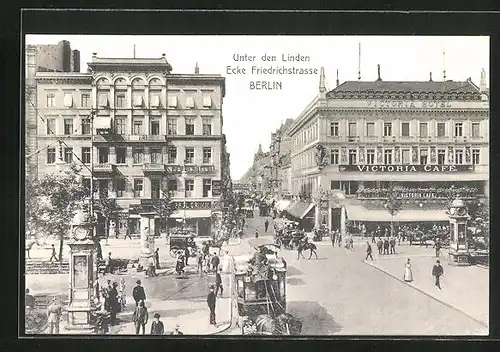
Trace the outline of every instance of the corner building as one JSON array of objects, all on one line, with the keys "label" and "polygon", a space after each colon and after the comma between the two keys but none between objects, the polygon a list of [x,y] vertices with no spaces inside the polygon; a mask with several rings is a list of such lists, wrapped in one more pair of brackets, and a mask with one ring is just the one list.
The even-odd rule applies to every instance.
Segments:
[{"label": "corner building", "polygon": [[352,220],[354,224],[366,223],[367,227],[377,222],[391,222],[391,217],[384,207],[388,188],[392,186],[401,189],[402,208],[393,220],[397,222],[434,222],[447,221],[446,206],[446,190],[453,186],[460,191],[463,198],[489,198],[489,104],[484,69],[479,88],[470,79],[463,81],[386,82],[379,79],[373,82],[347,81],[328,92],[326,88],[323,70],[320,80],[319,93],[295,121],[287,133],[292,140],[292,190],[294,194],[313,194],[320,189],[331,190],[328,201],[322,202],[315,211],[315,225],[327,224],[330,229],[337,228],[345,233],[347,220]]},{"label": "corner building", "polygon": [[[170,219],[169,228],[180,226],[178,219],[187,219],[184,225],[201,235],[211,235],[210,218],[213,212],[221,210],[220,198],[222,190],[222,180],[230,179],[226,139],[222,132],[222,101],[225,94],[225,81],[222,76],[199,74],[197,67],[194,74],[171,74],[172,68],[165,58],[100,58],[94,54],[87,73],[37,73],[38,108],[47,123],[40,123],[37,132],[38,148],[48,147],[47,151],[38,155],[38,175],[55,171],[55,160],[61,151],[67,163],[85,163],[91,168],[94,178],[94,199],[104,196],[115,198],[120,209],[116,219],[118,232],[124,233],[128,224],[133,235],[149,224],[157,234],[166,224],[157,219],[150,221],[140,221],[143,209],[163,196],[163,190],[173,197],[175,210]],[[90,186],[90,171],[82,167],[85,182]],[[66,144],[60,152],[56,142],[62,138]],[[103,233],[104,229],[103,218],[96,231]],[[95,115],[91,124],[88,118],[92,111]],[[75,160],[74,155],[78,156],[81,161]]]}]

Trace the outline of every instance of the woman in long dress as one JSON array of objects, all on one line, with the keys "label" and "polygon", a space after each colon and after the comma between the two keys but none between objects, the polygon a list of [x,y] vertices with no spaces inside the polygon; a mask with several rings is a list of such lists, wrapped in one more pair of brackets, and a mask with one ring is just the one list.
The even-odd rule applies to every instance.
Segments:
[{"label": "woman in long dress", "polygon": [[406,264],[405,263],[404,281],[407,282],[412,282],[413,280],[412,272],[411,267],[410,260],[408,257]]}]

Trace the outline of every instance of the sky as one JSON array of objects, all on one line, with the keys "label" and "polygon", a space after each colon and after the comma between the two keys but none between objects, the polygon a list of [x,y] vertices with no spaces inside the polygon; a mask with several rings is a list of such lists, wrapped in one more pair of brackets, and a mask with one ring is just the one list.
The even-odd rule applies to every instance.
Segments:
[{"label": "sky", "polygon": [[[72,49],[80,50],[81,71],[85,72],[94,52],[100,57],[133,57],[134,49],[137,58],[160,58],[164,52],[168,62],[172,65],[174,74],[193,73],[197,62],[201,74],[220,74],[226,77],[226,95],[223,102],[224,132],[226,134],[228,150],[231,154],[231,175],[233,180],[239,180],[251,165],[260,142],[264,151],[269,150],[270,136],[288,118],[296,118],[318,93],[320,67],[324,67],[328,89],[335,89],[337,69],[340,82],[357,80],[359,56],[362,81],[373,81],[377,79],[377,63],[381,68],[381,79],[388,81],[428,81],[430,71],[434,81],[443,80],[443,67],[446,67],[446,80],[465,81],[469,76],[475,84],[479,85],[481,69],[485,69],[489,83],[489,36],[453,37],[435,36],[288,36],[137,36],[81,35],[26,35],[25,44],[56,44],[62,40],[69,40]],[[261,75],[250,73],[252,66],[297,68],[317,70],[317,74],[285,75],[281,74]],[[281,89],[250,89],[250,84],[255,81],[281,82]],[[296,62],[282,61],[282,55],[302,55],[310,60]],[[234,54],[241,56],[255,56],[254,62],[235,60]],[[228,65],[236,73],[237,67],[246,69],[246,74],[228,74]],[[275,62],[262,61],[262,55],[277,57]]]}]

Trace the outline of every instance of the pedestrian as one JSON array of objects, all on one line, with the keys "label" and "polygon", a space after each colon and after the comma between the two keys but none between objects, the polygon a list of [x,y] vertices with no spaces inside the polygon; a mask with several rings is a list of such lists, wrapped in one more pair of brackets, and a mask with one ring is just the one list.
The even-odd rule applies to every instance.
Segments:
[{"label": "pedestrian", "polygon": [[126,290],[125,279],[122,277],[120,280],[119,292],[121,307],[121,311],[125,311],[124,310],[126,306]]},{"label": "pedestrian", "polygon": [[111,273],[111,260],[112,262],[111,256],[111,252],[109,252],[105,262],[106,265],[105,270],[105,274],[107,273]]},{"label": "pedestrian", "polygon": [[268,228],[269,224],[268,218],[267,220],[266,218],[264,225],[265,225],[265,232],[267,233]]},{"label": "pedestrian", "polygon": [[155,263],[154,256],[150,256],[148,259],[148,268],[146,274],[149,276],[147,277],[152,277],[156,276]]},{"label": "pedestrian", "polygon": [[58,261],[58,257],[56,252],[55,245],[53,244],[51,245],[52,249],[50,260],[51,263],[53,259],[56,261]]},{"label": "pedestrian", "polygon": [[200,249],[197,254],[197,273],[200,273],[201,276],[203,273],[203,261],[204,257],[202,252]]},{"label": "pedestrian", "polygon": [[376,243],[375,237],[375,233],[373,231],[372,233],[372,239],[371,243],[374,244]]},{"label": "pedestrian", "polygon": [[341,247],[342,245],[342,234],[340,233],[338,233],[338,238],[337,236],[338,240],[338,246]]},{"label": "pedestrian", "polygon": [[174,331],[171,332],[170,335],[183,335],[183,334],[180,330],[179,331],[180,327],[177,323],[174,328]]},{"label": "pedestrian", "polygon": [[441,244],[439,238],[437,238],[435,242],[434,248],[435,248],[436,259],[437,258],[439,258],[440,254]]},{"label": "pedestrian", "polygon": [[185,249],[184,247],[184,252],[185,266],[188,266],[188,262],[190,255],[189,249],[187,246]]},{"label": "pedestrian", "polygon": [[48,322],[49,324],[50,330],[50,334],[59,334],[59,326],[62,313],[62,306],[61,306],[57,297],[54,297],[51,304],[47,307]]},{"label": "pedestrian", "polygon": [[135,328],[135,332],[137,336],[138,335],[140,334],[141,326],[142,328],[142,333],[144,336],[145,332],[145,327],[147,323],[148,319],[148,312],[143,300],[139,300],[139,304],[135,309],[135,310],[133,314],[133,320]]},{"label": "pedestrian", "polygon": [[179,251],[177,255],[176,269],[177,275],[181,275],[183,272],[185,262],[184,257],[184,253],[183,255],[182,251]]},{"label": "pedestrian", "polygon": [[335,238],[336,236],[335,231],[332,231],[330,235],[331,239],[332,247],[336,246],[335,245]]},{"label": "pedestrian", "polygon": [[103,260],[102,249],[100,242],[101,241],[97,241],[97,249],[96,253],[97,261],[101,261]]},{"label": "pedestrian", "polygon": [[367,260],[369,256],[373,262],[372,252],[372,248],[369,242],[367,240],[366,244],[367,242],[367,248],[366,250],[367,254],[365,260]]},{"label": "pedestrian", "polygon": [[216,296],[214,292],[214,285],[210,285],[210,291],[207,296],[207,302],[210,312],[210,325],[216,325],[215,306],[216,308]]},{"label": "pedestrian", "polygon": [[130,239],[132,239],[131,236],[130,232],[130,228],[128,224],[127,224],[125,228],[125,232],[126,231],[124,239],[126,239],[128,237]]},{"label": "pedestrian", "polygon": [[389,243],[390,245],[390,254],[396,254],[395,247],[396,241],[394,237],[395,236],[391,236]]},{"label": "pedestrian", "polygon": [[151,335],[163,335],[164,333],[164,326],[163,322],[160,321],[160,315],[159,313],[155,313],[154,315],[154,319],[151,326]]},{"label": "pedestrian", "polygon": [[34,296],[30,294],[30,290],[26,288],[25,293],[25,308],[29,308],[31,309],[35,308],[36,304],[36,302]]},{"label": "pedestrian", "polygon": [[112,289],[112,287],[111,280],[107,280],[107,285],[104,289],[103,287],[104,306],[105,310],[109,312],[111,311],[110,304],[110,300],[109,298],[110,292]]},{"label": "pedestrian", "polygon": [[119,283],[113,282],[112,288],[109,293],[109,303],[111,319],[111,325],[117,324],[116,323],[116,317],[118,310],[119,305],[118,298],[118,292],[117,288],[118,284]]},{"label": "pedestrian", "polygon": [[157,248],[154,254],[155,259],[155,263],[156,269],[161,269],[159,255],[159,248]]},{"label": "pedestrian", "polygon": [[443,267],[441,265],[439,260],[437,260],[435,265],[434,265],[432,270],[432,274],[435,278],[435,286],[436,286],[441,290],[440,282],[440,278],[444,273]]},{"label": "pedestrian", "polygon": [[220,289],[220,297],[222,297],[223,293],[223,289],[221,276],[220,272],[222,271],[222,268],[220,268],[219,271],[216,271],[215,286],[215,295],[218,296],[218,293]]},{"label": "pedestrian", "polygon": [[255,233],[255,238],[258,238],[259,236],[258,230],[256,228]]},{"label": "pedestrian", "polygon": [[214,253],[211,259],[211,261],[212,269],[214,273],[217,273],[220,262],[220,258],[217,256],[215,252]]},{"label": "pedestrian", "polygon": [[406,264],[405,262],[404,280],[406,282],[412,282],[413,280],[412,272],[411,267],[410,258],[408,258]]},{"label": "pedestrian", "polygon": [[136,283],[137,285],[134,287],[133,292],[133,297],[135,301],[136,305],[136,307],[138,306],[138,302],[142,300],[143,301],[147,300],[146,299],[146,297],[144,289],[141,285],[141,280],[137,280]]},{"label": "pedestrian", "polygon": [[204,258],[205,263],[204,264],[205,271],[203,272],[208,273],[210,271],[211,265],[211,256],[209,252]]},{"label": "pedestrian", "polygon": [[385,254],[389,254],[389,245],[390,247],[389,241],[387,237],[384,238],[383,247],[383,252],[384,256]]}]

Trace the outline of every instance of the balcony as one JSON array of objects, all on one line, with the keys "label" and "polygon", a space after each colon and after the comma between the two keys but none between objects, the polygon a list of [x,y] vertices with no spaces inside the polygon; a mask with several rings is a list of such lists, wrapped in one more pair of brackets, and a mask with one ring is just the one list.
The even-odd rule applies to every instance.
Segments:
[{"label": "balcony", "polygon": [[143,165],[142,169],[145,175],[146,174],[162,174],[166,172],[166,166],[163,164],[158,164],[148,163]]},{"label": "balcony", "polygon": [[167,173],[172,174],[181,174],[184,169],[185,168],[181,165],[165,165],[165,169]]},{"label": "balcony", "polygon": [[166,135],[122,135],[125,141],[150,142],[165,142],[168,140],[167,139]]}]

